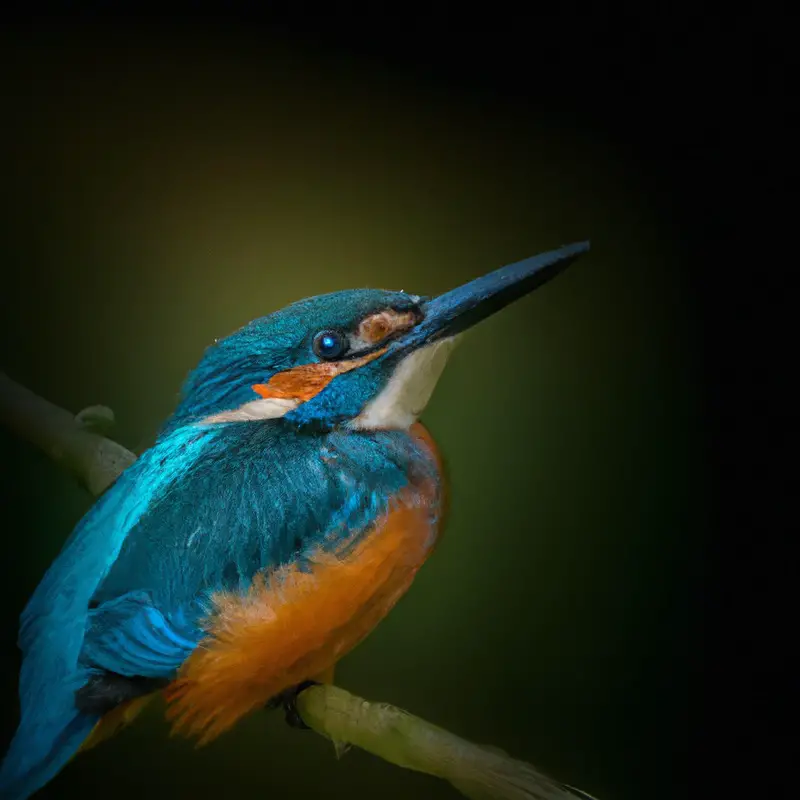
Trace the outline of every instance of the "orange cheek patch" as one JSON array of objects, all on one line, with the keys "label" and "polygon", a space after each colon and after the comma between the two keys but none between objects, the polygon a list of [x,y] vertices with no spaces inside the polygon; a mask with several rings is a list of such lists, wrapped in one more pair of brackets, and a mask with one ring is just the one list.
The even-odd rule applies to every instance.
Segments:
[{"label": "orange cheek patch", "polygon": [[304,402],[309,400],[321,392],[336,376],[360,367],[384,354],[387,350],[381,349],[359,358],[344,361],[311,363],[292,368],[276,374],[265,384],[252,385],[252,389],[263,398],[292,399]]},{"label": "orange cheek patch", "polygon": [[404,312],[399,312],[388,309],[363,319],[358,328],[356,336],[366,344],[374,344],[381,341],[391,334],[412,328],[419,320],[418,314],[412,311]]}]

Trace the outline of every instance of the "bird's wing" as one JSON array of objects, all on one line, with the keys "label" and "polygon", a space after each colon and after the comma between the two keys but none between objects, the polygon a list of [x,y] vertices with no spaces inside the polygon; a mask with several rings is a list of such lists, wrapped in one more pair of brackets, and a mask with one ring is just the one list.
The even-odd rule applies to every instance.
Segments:
[{"label": "bird's wing", "polygon": [[92,668],[101,668],[119,675],[168,679],[193,650],[203,635],[194,622],[184,614],[167,614],[155,607],[151,593],[139,590],[130,592],[100,605],[89,613],[89,623],[81,653],[82,662]]},{"label": "bird's wing", "polygon": [[209,434],[196,430],[177,431],[162,441],[126,470],[80,522],[37,588],[22,615],[18,642],[23,654],[19,686],[21,714],[20,724],[0,769],[0,795],[26,796],[37,789],[63,766],[98,720],[96,715],[84,713],[76,707],[76,692],[87,680],[89,674],[79,659],[84,641],[91,598],[115,562],[126,538],[153,506],[177,484],[209,444]]},{"label": "bird's wing", "polygon": [[25,658],[57,653],[65,674],[71,673],[84,635],[91,598],[115,564],[126,539],[153,507],[168,495],[194,465],[210,442],[210,437],[206,432],[194,430],[179,432],[147,452],[121,475],[112,487],[104,493],[77,526],[38,586],[22,614],[18,642]]},{"label": "bird's wing", "polygon": [[246,423],[219,430],[214,441],[160,500],[152,505],[129,532],[110,571],[94,593],[81,659],[89,666],[128,676],[172,678],[191,652],[208,633],[202,625],[212,606],[212,597],[219,592],[247,593],[255,575],[290,563],[302,569],[306,556],[324,546],[332,548],[364,531],[387,510],[389,501],[408,485],[411,471],[433,466],[410,436],[388,432],[373,436],[331,435],[323,445],[317,436],[288,436],[276,426],[250,425]]}]

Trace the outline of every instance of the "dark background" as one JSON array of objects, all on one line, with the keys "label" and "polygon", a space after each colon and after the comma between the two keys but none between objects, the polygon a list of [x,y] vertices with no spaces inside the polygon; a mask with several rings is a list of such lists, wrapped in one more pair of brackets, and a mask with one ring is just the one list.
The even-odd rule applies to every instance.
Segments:
[{"label": "dark background", "polygon": [[[433,294],[496,267],[570,241],[592,238],[593,251],[550,286],[481,326],[458,349],[424,417],[450,462],[454,503],[447,538],[396,611],[340,667],[336,682],[359,694],[399,705],[470,739],[501,747],[606,800],[684,797],[734,776],[733,740],[749,761],[765,742],[779,762],[790,740],[762,714],[761,696],[784,668],[772,635],[790,595],[790,561],[778,555],[788,527],[789,472],[781,470],[785,441],[779,347],[789,339],[783,247],[790,234],[778,209],[788,170],[774,167],[788,112],[780,18],[666,12],[525,19],[320,17],[266,22],[253,16],[179,19],[14,19],[3,39],[2,370],[73,411],[100,401],[117,411],[119,441],[141,451],[172,407],[181,381],[210,340],[302,296],[367,284]],[[246,790],[267,796],[455,797],[449,786],[352,751],[339,763],[321,738],[287,729],[277,715],[255,715],[201,753],[168,734],[157,707],[116,739],[77,760],[42,792],[42,798],[106,794],[204,797]],[[2,742],[16,725],[16,621],[21,607],[90,500],[42,456],[1,431],[5,550],[0,599]],[[771,233],[757,238],[765,212]]]}]

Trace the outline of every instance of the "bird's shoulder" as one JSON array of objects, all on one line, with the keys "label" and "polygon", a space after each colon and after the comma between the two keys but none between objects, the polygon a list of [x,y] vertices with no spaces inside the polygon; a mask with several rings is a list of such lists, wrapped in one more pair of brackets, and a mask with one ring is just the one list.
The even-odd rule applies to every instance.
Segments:
[{"label": "bird's shoulder", "polygon": [[[246,590],[257,573],[292,562],[301,564],[306,555],[328,545],[333,549],[339,540],[369,528],[401,491],[419,491],[419,502],[438,512],[438,465],[429,441],[402,430],[359,433],[338,430],[324,436],[298,434],[279,425],[239,423],[216,432],[191,464],[154,500],[129,531],[114,562],[92,598],[94,611],[114,608],[130,592],[147,592],[153,606],[164,612],[189,613],[190,606],[199,611],[205,598],[218,591]],[[151,458],[151,470],[170,470],[169,458]]]}]

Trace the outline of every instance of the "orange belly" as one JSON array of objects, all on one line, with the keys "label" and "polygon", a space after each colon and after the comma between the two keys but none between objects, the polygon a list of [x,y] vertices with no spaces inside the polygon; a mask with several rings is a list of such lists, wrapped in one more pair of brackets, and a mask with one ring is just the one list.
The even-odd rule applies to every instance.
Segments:
[{"label": "orange belly", "polygon": [[[215,597],[216,610],[210,622],[210,635],[184,663],[178,678],[166,692],[170,704],[168,715],[175,720],[174,730],[208,741],[227,729],[248,712],[265,705],[268,700],[287,688],[327,671],[374,628],[409,587],[415,575],[432,550],[441,527],[441,517],[433,530],[429,508],[411,504],[405,496],[399,495],[381,525],[360,540],[343,557],[320,551],[308,573],[291,566],[258,578],[247,595],[221,594]],[[435,446],[427,431],[418,423],[411,431],[430,448],[442,469]],[[422,489],[433,503],[441,489],[431,485]]]}]

